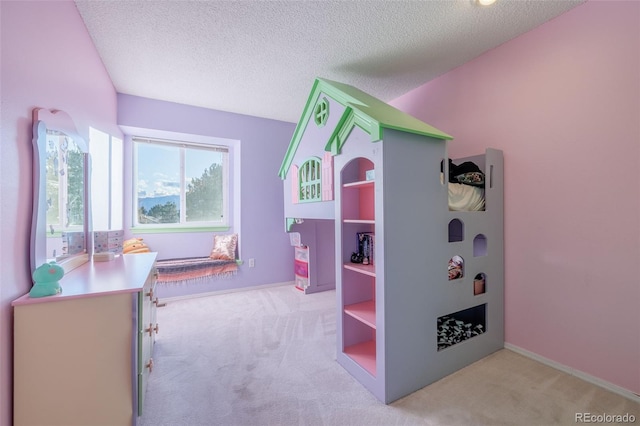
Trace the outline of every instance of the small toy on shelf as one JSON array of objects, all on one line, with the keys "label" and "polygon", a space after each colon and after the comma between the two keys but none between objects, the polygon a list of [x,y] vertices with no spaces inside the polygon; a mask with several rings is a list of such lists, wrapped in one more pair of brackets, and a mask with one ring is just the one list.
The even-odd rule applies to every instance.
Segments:
[{"label": "small toy on shelf", "polygon": [[55,262],[50,262],[42,265],[33,272],[32,276],[34,284],[29,294],[30,296],[35,298],[48,296],[58,294],[62,292],[62,289],[58,281],[64,276],[64,269]]}]

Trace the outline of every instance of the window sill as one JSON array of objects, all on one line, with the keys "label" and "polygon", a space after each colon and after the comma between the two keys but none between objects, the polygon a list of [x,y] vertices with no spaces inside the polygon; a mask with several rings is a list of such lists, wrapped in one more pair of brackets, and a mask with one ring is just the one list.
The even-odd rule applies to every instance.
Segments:
[{"label": "window sill", "polygon": [[175,227],[167,226],[165,227],[134,227],[130,229],[133,234],[145,234],[178,233],[210,232],[226,232],[230,230],[230,226],[213,226],[191,227],[182,226],[180,227]]}]

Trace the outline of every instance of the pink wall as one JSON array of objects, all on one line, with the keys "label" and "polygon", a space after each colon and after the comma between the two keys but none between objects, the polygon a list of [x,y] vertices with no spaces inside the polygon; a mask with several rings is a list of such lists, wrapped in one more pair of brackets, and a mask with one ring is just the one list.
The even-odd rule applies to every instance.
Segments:
[{"label": "pink wall", "polygon": [[455,136],[449,150],[452,157],[476,154],[491,146],[505,151],[505,300],[506,342],[638,394],[640,388],[640,288],[638,279],[640,255],[640,195],[637,172],[640,168],[640,2],[589,2],[543,25],[410,92],[392,102],[397,107]]},{"label": "pink wall", "polygon": [[[636,172],[640,165],[640,79],[639,36],[640,2],[590,2],[396,100],[393,104],[456,136],[451,145],[452,156],[474,155],[489,146],[505,150],[506,339],[512,344],[639,393],[640,321],[638,277],[640,253],[640,197]],[[28,256],[31,202],[31,109],[38,106],[67,110],[82,130],[90,125],[109,132],[116,132],[116,94],[72,1],[0,2],[1,53],[0,214],[2,274],[0,281],[0,425],[11,424],[12,312],[8,303],[28,291],[31,285]]]},{"label": "pink wall", "polygon": [[[121,136],[116,123],[116,93],[73,2],[32,1],[14,2],[1,1],[0,5],[1,51],[1,64],[0,83],[2,101],[1,106],[0,162],[1,184],[0,214],[2,274],[0,280],[0,425],[11,425],[12,387],[12,317],[11,301],[29,291],[31,284],[29,261],[29,246],[32,196],[31,161],[31,110],[36,107],[63,109],[73,117],[80,131],[88,132],[88,125]],[[46,348],[43,348],[43,359],[46,359]]]}]

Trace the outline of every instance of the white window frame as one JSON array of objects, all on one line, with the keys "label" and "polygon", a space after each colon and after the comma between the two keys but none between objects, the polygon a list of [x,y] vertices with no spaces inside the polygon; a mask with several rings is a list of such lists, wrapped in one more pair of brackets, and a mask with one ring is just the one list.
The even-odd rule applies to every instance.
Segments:
[{"label": "white window frame", "polygon": [[[189,231],[228,230],[231,224],[230,219],[229,190],[230,182],[229,178],[230,168],[230,147],[222,144],[213,144],[135,136],[132,137],[133,153],[132,157],[133,169],[132,181],[133,185],[132,198],[132,226],[137,232],[144,231],[158,232],[167,231]],[[143,143],[168,146],[178,148],[180,152],[180,217],[178,223],[167,223],[155,224],[139,223],[138,212],[139,208],[138,199],[138,146]],[[191,148],[203,149],[225,153],[223,157],[223,209],[221,221],[210,221],[186,222],[186,191],[187,183],[185,168],[186,150]]]},{"label": "white window frame", "polygon": [[[123,229],[124,217],[123,205],[124,195],[123,173],[124,169],[124,142],[122,138],[116,137],[90,126],[89,151],[92,163],[90,183],[91,192],[92,230],[100,231],[117,230]],[[106,163],[107,176],[97,177],[98,165]],[[106,224],[98,219],[97,211],[106,211]],[[107,146],[98,146],[105,143]],[[98,151],[99,147],[103,150]],[[106,159],[104,155],[106,150]]]}]

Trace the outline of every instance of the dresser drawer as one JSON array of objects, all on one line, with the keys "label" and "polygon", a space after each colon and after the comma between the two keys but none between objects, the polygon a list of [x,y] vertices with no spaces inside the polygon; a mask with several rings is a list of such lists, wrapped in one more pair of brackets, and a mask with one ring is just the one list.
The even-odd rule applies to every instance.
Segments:
[{"label": "dresser drawer", "polygon": [[306,246],[298,246],[300,247],[295,247],[295,260],[296,260],[300,261],[309,263],[309,248]]},{"label": "dresser drawer", "polygon": [[308,278],[308,263],[295,260],[294,265],[294,267],[295,275],[301,277]]},{"label": "dresser drawer", "polygon": [[304,290],[305,289],[309,286],[309,279],[305,277],[303,277],[296,275],[295,278],[295,286],[300,289]]}]

